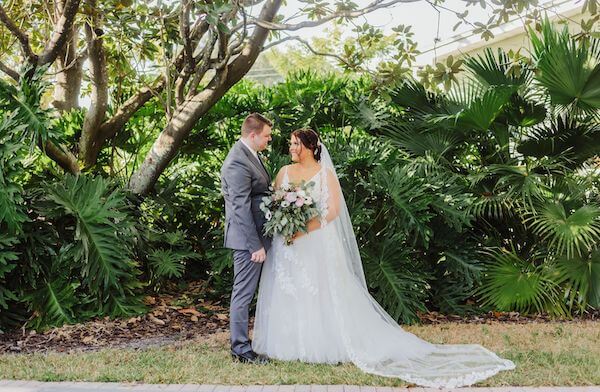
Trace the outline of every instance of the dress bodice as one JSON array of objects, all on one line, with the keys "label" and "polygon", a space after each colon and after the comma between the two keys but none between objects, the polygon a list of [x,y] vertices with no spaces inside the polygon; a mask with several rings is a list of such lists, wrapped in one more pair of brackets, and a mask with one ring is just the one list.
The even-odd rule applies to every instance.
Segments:
[{"label": "dress bodice", "polygon": [[[327,224],[328,202],[329,193],[327,183],[327,168],[321,167],[319,171],[308,180],[307,183],[313,182],[314,186],[309,191],[309,195],[313,200],[320,212],[321,222],[322,227]],[[288,165],[284,169],[284,175],[282,181],[282,186],[287,186],[291,183],[289,179],[288,170]]]}]

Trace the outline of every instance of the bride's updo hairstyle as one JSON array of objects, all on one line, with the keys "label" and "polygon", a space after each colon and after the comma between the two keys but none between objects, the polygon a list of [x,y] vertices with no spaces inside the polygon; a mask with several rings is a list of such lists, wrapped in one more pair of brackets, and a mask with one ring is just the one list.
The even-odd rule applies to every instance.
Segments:
[{"label": "bride's updo hairstyle", "polygon": [[310,128],[300,128],[292,132],[292,136],[293,136],[300,140],[303,146],[307,148],[312,151],[314,156],[315,160],[320,161],[322,148],[320,144],[320,140],[319,136],[317,132]]}]

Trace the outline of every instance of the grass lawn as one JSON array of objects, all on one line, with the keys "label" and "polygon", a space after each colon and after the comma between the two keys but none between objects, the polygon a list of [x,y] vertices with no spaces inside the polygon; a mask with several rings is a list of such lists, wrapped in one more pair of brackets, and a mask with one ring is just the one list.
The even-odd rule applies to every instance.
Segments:
[{"label": "grass lawn", "polygon": [[[258,384],[344,384],[386,386],[403,386],[408,385],[400,380],[367,375],[350,364],[334,366],[305,364],[297,362],[276,362],[263,366],[248,365],[231,362],[228,352],[228,334],[220,333],[207,338],[182,342],[177,345],[137,350],[133,349],[107,349],[95,352],[36,354],[6,354],[0,356],[0,379],[29,379],[43,381],[136,381],[148,383],[188,383],[253,385]],[[479,384],[481,386],[494,386],[517,385],[523,386],[578,385],[600,385],[600,322],[586,321],[574,323],[488,324],[445,324],[407,327],[406,329],[433,343],[478,343],[515,362],[517,370],[502,373]]]}]

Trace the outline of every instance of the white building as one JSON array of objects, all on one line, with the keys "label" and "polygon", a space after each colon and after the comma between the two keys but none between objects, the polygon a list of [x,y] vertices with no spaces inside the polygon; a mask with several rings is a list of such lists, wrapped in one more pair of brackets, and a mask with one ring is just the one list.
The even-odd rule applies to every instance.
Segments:
[{"label": "white building", "polygon": [[[451,55],[455,58],[459,58],[466,55],[475,55],[482,54],[486,48],[502,48],[507,52],[512,49],[514,51],[521,49],[521,54],[527,54],[531,48],[528,36],[528,31],[529,25],[525,25],[523,20],[518,18],[492,30],[495,37],[487,41],[481,38],[480,34],[469,32],[455,36],[438,44],[436,48],[437,55],[432,62],[432,66],[437,62],[444,62],[447,57]],[[566,24],[573,35],[582,31],[580,23],[582,19],[589,19],[589,15],[584,15],[582,11],[583,2],[572,0],[562,1],[557,2],[546,11],[548,18],[560,28]]]}]

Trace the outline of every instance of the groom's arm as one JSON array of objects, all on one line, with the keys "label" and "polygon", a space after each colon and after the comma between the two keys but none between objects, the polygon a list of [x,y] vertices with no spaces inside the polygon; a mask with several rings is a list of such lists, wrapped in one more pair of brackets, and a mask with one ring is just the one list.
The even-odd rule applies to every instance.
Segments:
[{"label": "groom's arm", "polygon": [[254,253],[262,249],[263,245],[257,232],[251,207],[251,188],[252,180],[251,175],[247,167],[241,163],[233,160],[227,167],[223,176],[227,184],[228,192],[231,198],[233,209],[232,213],[234,224],[241,228],[246,238],[246,245],[247,249],[250,253]]}]

